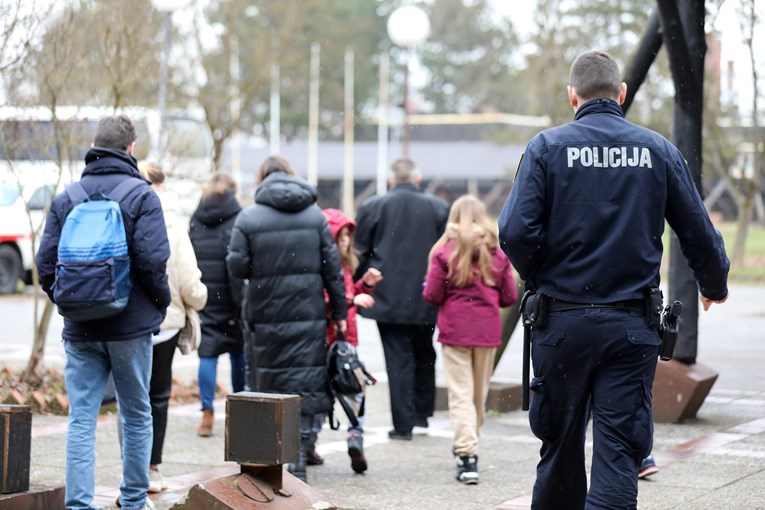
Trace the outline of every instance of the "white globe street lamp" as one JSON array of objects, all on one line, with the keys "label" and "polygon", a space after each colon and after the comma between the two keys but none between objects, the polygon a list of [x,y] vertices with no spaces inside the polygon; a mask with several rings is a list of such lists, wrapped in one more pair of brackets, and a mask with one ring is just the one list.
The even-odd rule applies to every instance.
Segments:
[{"label": "white globe street lamp", "polygon": [[408,101],[409,91],[409,64],[413,48],[423,42],[428,36],[430,32],[430,22],[425,11],[415,6],[404,6],[395,10],[387,20],[387,33],[393,43],[405,49],[403,95],[403,107],[404,117],[402,139],[402,152],[404,157],[409,157],[409,142],[410,138]]}]

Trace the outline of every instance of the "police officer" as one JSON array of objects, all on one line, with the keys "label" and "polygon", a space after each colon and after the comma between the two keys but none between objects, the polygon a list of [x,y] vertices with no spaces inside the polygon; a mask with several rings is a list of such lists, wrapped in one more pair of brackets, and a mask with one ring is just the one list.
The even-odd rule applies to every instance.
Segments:
[{"label": "police officer", "polygon": [[[593,51],[580,55],[571,66],[567,96],[576,113],[573,122],[544,131],[531,140],[519,164],[515,182],[499,219],[501,245],[530,290],[545,297],[548,311],[546,325],[532,328],[533,397],[529,414],[530,428],[542,442],[531,509],[636,509],[637,483],[639,463],[651,451],[653,430],[651,392],[660,341],[656,326],[649,324],[645,297],[649,289],[659,287],[664,219],[677,234],[683,251],[697,281],[704,310],[727,299],[728,260],[720,234],[713,228],[681,153],[661,135],[626,121],[620,106],[627,94],[617,64],[608,53]],[[593,416],[593,452],[590,487],[587,491],[584,446],[589,405]]]}]

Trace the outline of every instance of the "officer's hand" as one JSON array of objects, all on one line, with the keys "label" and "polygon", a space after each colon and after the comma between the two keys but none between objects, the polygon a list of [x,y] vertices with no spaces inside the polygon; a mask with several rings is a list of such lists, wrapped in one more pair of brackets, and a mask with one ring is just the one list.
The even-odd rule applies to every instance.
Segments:
[{"label": "officer's hand", "polygon": [[729,294],[725,296],[726,297],[721,300],[712,300],[700,294],[700,299],[703,306],[704,311],[708,311],[711,306],[714,303],[722,304],[723,303],[728,299]]}]

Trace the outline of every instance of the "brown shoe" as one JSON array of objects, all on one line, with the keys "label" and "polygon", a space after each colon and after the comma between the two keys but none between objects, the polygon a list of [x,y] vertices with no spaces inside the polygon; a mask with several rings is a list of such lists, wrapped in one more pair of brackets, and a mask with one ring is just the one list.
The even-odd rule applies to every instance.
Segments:
[{"label": "brown shoe", "polygon": [[212,432],[214,420],[213,409],[203,409],[203,415],[201,419],[198,427],[197,432],[200,437],[212,437]]}]

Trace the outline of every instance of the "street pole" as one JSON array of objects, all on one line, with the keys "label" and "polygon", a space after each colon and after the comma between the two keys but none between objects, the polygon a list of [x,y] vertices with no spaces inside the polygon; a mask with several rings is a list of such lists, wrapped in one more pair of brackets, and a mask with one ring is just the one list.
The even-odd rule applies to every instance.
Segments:
[{"label": "street pole", "polygon": [[345,69],[344,90],[345,94],[344,109],[344,162],[342,204],[343,212],[350,217],[354,217],[355,202],[354,169],[354,156],[353,152],[354,138],[354,56],[353,51],[349,47],[345,53]]},{"label": "street pole", "polygon": [[309,108],[308,131],[308,148],[307,181],[315,186],[318,184],[318,142],[319,120],[319,96],[320,74],[320,44],[315,42],[311,44],[310,65],[309,90]]},{"label": "street pole", "polygon": [[389,86],[389,71],[390,59],[388,51],[383,51],[380,57],[379,84],[379,105],[378,128],[377,163],[376,181],[377,195],[382,195],[386,193],[387,189],[388,155],[388,146],[389,142],[388,135]]}]

